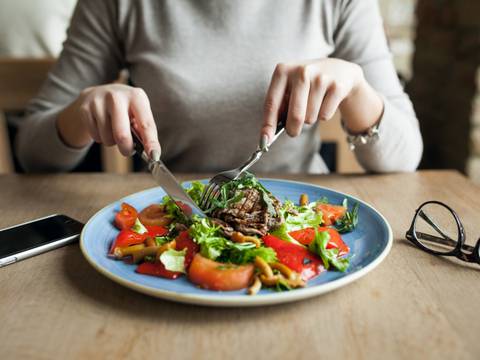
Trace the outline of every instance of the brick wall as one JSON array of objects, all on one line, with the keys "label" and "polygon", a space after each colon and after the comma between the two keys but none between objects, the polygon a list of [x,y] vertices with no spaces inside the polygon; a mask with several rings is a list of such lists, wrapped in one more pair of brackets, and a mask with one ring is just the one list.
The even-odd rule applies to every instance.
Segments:
[{"label": "brick wall", "polygon": [[471,124],[472,117],[478,117],[473,112],[473,103],[477,92],[476,75],[480,62],[480,1],[462,0],[418,0],[416,11],[418,21],[415,40],[416,50],[413,59],[412,71],[413,77],[407,88],[415,107],[420,123],[424,140],[424,154],[421,167],[428,168],[441,168],[456,169],[462,172],[467,172],[477,179],[477,175],[473,171],[476,161],[469,160],[472,149],[470,140],[476,129]]},{"label": "brick wall", "polygon": [[[421,123],[426,147],[422,165],[426,167],[443,168],[455,168],[466,173],[475,181],[480,183],[480,70],[476,70],[480,67],[480,0],[379,0],[387,34],[397,70],[405,79],[411,80],[407,89],[411,96]],[[419,49],[414,55],[416,45]]]}]

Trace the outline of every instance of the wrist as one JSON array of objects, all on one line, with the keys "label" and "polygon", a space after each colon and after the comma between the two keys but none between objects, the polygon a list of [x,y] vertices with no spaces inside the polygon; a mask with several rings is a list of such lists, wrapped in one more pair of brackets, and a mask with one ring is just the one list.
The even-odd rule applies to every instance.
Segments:
[{"label": "wrist", "polygon": [[383,101],[376,91],[372,88],[361,72],[361,75],[349,94],[340,105],[339,109],[342,116],[344,126],[346,131],[351,134],[361,134],[366,132],[373,126],[378,123],[383,113]]},{"label": "wrist", "polygon": [[78,100],[71,104],[60,113],[57,118],[56,123],[57,134],[61,140],[66,146],[79,149],[83,148],[91,144],[93,140],[86,126],[80,117],[79,110]]}]

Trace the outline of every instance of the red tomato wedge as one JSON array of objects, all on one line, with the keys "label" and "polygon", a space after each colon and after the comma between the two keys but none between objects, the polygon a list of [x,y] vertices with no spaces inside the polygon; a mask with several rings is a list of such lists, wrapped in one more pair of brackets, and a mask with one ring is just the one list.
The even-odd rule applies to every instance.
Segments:
[{"label": "red tomato wedge", "polygon": [[116,227],[121,230],[126,229],[130,229],[134,224],[138,216],[138,213],[136,209],[132,206],[126,203],[122,203],[121,206],[121,210],[116,213],[115,216],[114,222]]},{"label": "red tomato wedge", "polygon": [[136,272],[142,274],[166,278],[171,279],[175,279],[179,277],[183,273],[177,272],[173,272],[166,269],[162,262],[157,262],[153,263],[149,262],[145,262],[136,267]]},{"label": "red tomato wedge", "polygon": [[322,212],[323,225],[329,226],[335,224],[335,222],[345,214],[346,210],[346,208],[342,206],[338,205],[324,204],[321,203],[316,205],[316,210]]},{"label": "red tomato wedge", "polygon": [[306,281],[318,275],[318,274],[324,270],[322,260],[314,254],[308,251],[305,247],[282,240],[272,235],[267,235],[262,238],[265,245],[274,249],[280,262],[287,266],[291,269],[301,274],[302,279]]},{"label": "red tomato wedge", "polygon": [[146,226],[168,226],[172,221],[172,219],[168,217],[164,210],[164,206],[157,204],[152,204],[147,207],[140,212],[138,216],[141,223]]},{"label": "red tomato wedge", "polygon": [[[336,229],[332,228],[324,227],[318,227],[318,232],[324,231],[328,231],[330,236],[330,240],[327,245],[327,249],[335,248],[339,248],[339,257],[349,253],[350,249],[349,248],[342,239],[341,236]],[[315,233],[314,228],[306,228],[304,229],[290,232],[289,235],[299,242],[304,245],[309,245],[313,241],[315,237]]]},{"label": "red tomato wedge", "polygon": [[164,236],[168,234],[168,230],[166,227],[162,226],[155,225],[151,226],[147,225],[144,227],[146,227],[148,236],[153,237],[160,236]]},{"label": "red tomato wedge", "polygon": [[254,272],[254,268],[253,264],[242,265],[226,264],[217,262],[206,258],[197,253],[194,257],[189,269],[188,274],[189,279],[192,283],[196,284],[205,289],[223,291],[229,291],[242,289],[247,287],[250,283]]},{"label": "red tomato wedge", "polygon": [[186,248],[187,250],[185,257],[185,268],[188,269],[194,257],[199,251],[200,247],[193,240],[189,235],[188,230],[184,230],[178,235],[176,239],[176,250],[182,250]]},{"label": "red tomato wedge", "polygon": [[146,234],[139,234],[131,230],[125,229],[126,230],[121,230],[119,234],[117,236],[110,249],[110,253],[113,253],[114,249],[118,247],[125,247],[133,245],[140,244],[144,242],[146,238]]}]

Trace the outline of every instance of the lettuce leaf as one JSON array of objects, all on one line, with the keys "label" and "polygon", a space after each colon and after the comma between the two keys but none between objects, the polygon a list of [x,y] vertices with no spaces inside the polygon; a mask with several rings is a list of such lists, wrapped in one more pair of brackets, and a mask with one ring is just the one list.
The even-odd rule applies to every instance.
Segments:
[{"label": "lettuce leaf", "polygon": [[139,234],[143,234],[147,232],[149,232],[148,231],[145,226],[141,223],[139,219],[137,218],[131,230]]},{"label": "lettuce leaf", "polygon": [[191,184],[190,189],[189,187],[186,191],[187,193],[197,205],[199,205],[201,201],[202,195],[205,188],[204,184],[198,181],[192,181]]},{"label": "lettuce leaf", "polygon": [[315,230],[315,236],[314,240],[310,243],[309,248],[310,251],[320,256],[323,262],[325,269],[328,270],[330,265],[342,272],[346,271],[350,263],[350,259],[345,257],[338,257],[338,248],[327,249],[327,245],[330,239],[330,234],[326,231],[320,231]]},{"label": "lettuce leaf", "polygon": [[185,273],[186,272],[185,267],[185,257],[187,249],[186,248],[180,251],[172,249],[167,250],[160,255],[160,260],[164,265],[166,270]]},{"label": "lettuce leaf", "polygon": [[189,233],[196,243],[200,245],[200,254],[212,260],[217,259],[227,247],[227,240],[221,232],[220,228],[206,218],[193,217],[195,218],[190,228]]},{"label": "lettuce leaf", "polygon": [[288,225],[284,222],[278,227],[273,231],[272,230],[271,235],[275,236],[280,239],[288,242],[296,244],[302,246],[304,246],[292,237],[289,234]]},{"label": "lettuce leaf", "polygon": [[323,223],[322,212],[315,210],[317,203],[313,202],[307,205],[303,206],[297,206],[292,202],[286,200],[282,208],[282,215],[284,219],[285,228],[279,230],[287,233],[293,231],[300,230],[305,228],[312,227],[316,228]]},{"label": "lettuce leaf", "polygon": [[253,262],[257,256],[263,259],[268,263],[276,262],[277,258],[275,250],[269,247],[262,247],[256,248],[253,243],[244,243],[240,244],[232,243],[228,245],[228,249],[222,256],[221,261],[234,263],[237,264],[245,264]]},{"label": "lettuce leaf", "polygon": [[208,219],[195,217],[193,223],[190,228],[189,233],[196,243],[200,245],[200,251],[201,255],[210,259],[227,263],[244,264],[253,262],[256,256],[262,257],[265,261],[270,262],[276,261],[276,254],[273,249],[265,247],[256,248],[253,243],[236,243],[224,237],[219,227],[215,225]]}]

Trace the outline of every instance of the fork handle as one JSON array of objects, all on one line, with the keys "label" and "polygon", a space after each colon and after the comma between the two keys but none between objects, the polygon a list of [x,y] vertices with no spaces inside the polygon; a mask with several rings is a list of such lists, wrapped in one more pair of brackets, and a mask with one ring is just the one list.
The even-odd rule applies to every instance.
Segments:
[{"label": "fork handle", "polygon": [[266,144],[263,138],[260,140],[259,149],[263,151],[264,152],[269,150],[269,148],[285,130],[286,121],[287,117],[287,113],[285,112],[281,113],[277,122],[277,124],[275,134],[270,142]]}]

